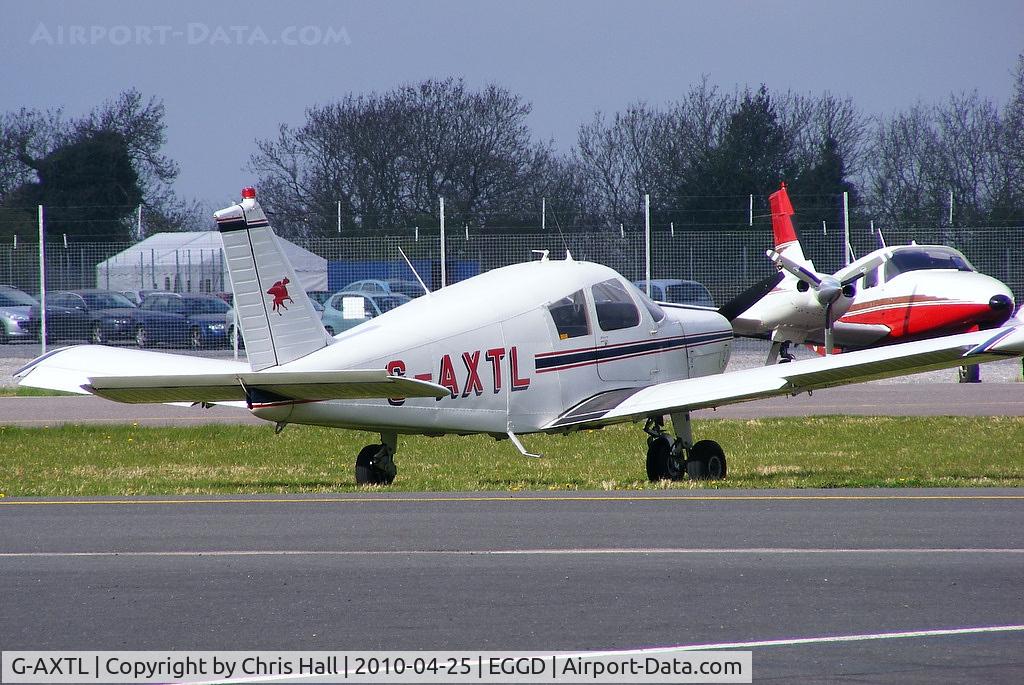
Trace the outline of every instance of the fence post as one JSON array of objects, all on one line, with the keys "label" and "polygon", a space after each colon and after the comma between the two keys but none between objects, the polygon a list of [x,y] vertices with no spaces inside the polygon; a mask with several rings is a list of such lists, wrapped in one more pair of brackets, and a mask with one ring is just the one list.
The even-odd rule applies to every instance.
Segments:
[{"label": "fence post", "polygon": [[439,201],[440,229],[440,266],[441,288],[445,287],[446,283],[446,249],[445,226],[445,219],[444,198],[440,196]]},{"label": "fence post", "polygon": [[645,265],[646,293],[649,298],[651,295],[651,237],[650,214],[650,198],[649,194],[645,194]]},{"label": "fence post", "polygon": [[843,191],[843,209],[844,231],[843,259],[842,266],[848,266],[850,263],[850,254],[851,250],[850,239],[849,210],[849,195],[847,191]]},{"label": "fence post", "polygon": [[39,204],[38,209],[39,253],[39,265],[40,273],[39,277],[40,289],[40,329],[41,351],[42,355],[46,353],[47,324],[46,292],[45,273],[46,275],[45,260],[45,234],[44,211],[43,205]]}]

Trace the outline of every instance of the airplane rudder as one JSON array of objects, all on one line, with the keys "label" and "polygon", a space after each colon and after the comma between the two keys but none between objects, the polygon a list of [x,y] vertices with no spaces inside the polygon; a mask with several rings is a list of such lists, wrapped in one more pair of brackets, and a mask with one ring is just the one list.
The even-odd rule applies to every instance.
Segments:
[{"label": "airplane rudder", "polygon": [[790,258],[800,262],[806,261],[792,219],[794,210],[788,194],[786,184],[782,182],[779,190],[769,196],[774,243],[776,251]]},{"label": "airplane rudder", "polygon": [[254,189],[247,188],[242,191],[242,202],[214,213],[224,244],[227,265],[235,300],[239,328],[245,341],[247,355],[253,369],[258,370],[287,363],[326,346],[331,342],[295,271],[256,198]]}]

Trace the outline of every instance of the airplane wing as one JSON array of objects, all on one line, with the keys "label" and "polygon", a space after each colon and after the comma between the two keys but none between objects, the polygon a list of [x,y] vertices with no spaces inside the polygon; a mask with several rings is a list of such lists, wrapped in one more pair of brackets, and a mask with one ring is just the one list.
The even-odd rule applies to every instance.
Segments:
[{"label": "airplane wing", "polygon": [[724,373],[719,375],[667,382],[649,386],[604,392],[578,404],[547,425],[543,430],[591,428],[678,412],[709,408],[780,395],[793,395],[812,390],[970,364],[980,363],[1024,355],[1024,326],[970,333],[781,364]]},{"label": "airplane wing", "polygon": [[280,370],[253,372],[247,363],[146,351],[83,345],[55,351],[38,358],[15,373],[22,385],[85,394],[94,394],[111,400],[128,403],[215,402],[247,401],[256,402],[404,397],[444,397],[450,394],[449,390],[433,383],[389,375],[384,369],[351,369],[332,371],[288,371]]}]

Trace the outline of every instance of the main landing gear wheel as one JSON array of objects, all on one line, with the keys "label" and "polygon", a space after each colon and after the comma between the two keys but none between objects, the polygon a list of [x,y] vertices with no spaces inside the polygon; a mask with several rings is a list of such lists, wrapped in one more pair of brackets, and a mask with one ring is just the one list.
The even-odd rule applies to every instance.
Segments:
[{"label": "main landing gear wheel", "polygon": [[689,414],[683,412],[671,415],[675,438],[664,429],[664,421],[662,417],[653,417],[648,419],[643,431],[649,436],[647,440],[648,447],[646,465],[648,478],[653,482],[666,479],[674,481],[680,480],[685,476],[693,480],[718,480],[726,478],[727,468],[725,455],[721,446],[716,441],[704,440],[693,443]]},{"label": "main landing gear wheel", "polygon": [[958,379],[959,383],[980,383],[980,365],[977,364],[958,366]]},{"label": "main landing gear wheel", "polygon": [[649,436],[647,441],[648,445],[646,468],[649,480],[654,482],[665,479],[674,480],[680,480],[684,472],[683,463],[679,460],[678,455],[673,453],[674,441],[666,432],[661,434]]},{"label": "main landing gear wheel", "polygon": [[358,454],[355,464],[355,475],[356,483],[360,485],[390,485],[394,480],[397,473],[397,468],[394,461],[392,451],[383,444],[372,444],[364,447]]},{"label": "main landing gear wheel", "polygon": [[686,462],[687,475],[694,480],[720,480],[726,477],[727,469],[726,458],[724,452],[719,444],[712,440],[703,440],[698,442],[691,448],[689,458]]}]

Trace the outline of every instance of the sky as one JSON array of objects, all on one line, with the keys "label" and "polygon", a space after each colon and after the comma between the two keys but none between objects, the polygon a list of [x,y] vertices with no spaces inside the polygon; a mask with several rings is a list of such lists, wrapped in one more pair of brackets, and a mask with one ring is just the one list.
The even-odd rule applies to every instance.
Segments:
[{"label": "sky", "polygon": [[380,92],[430,78],[462,77],[474,89],[495,82],[534,105],[529,122],[538,139],[553,140],[560,151],[572,148],[579,125],[591,119],[595,111],[615,112],[640,99],[656,106],[678,99],[704,75],[725,92],[765,84],[771,90],[817,95],[826,91],[851,98],[865,113],[886,115],[919,102],[939,103],[951,94],[973,90],[1003,106],[1012,93],[1011,74],[1024,47],[1024,2],[1020,0],[845,0],[764,0],[595,1],[278,2],[262,0],[199,2],[0,0],[0,110],[63,108],[68,116],[79,116],[130,87],[164,101],[168,141],[164,152],[181,164],[174,190],[184,198],[198,200],[212,210],[236,200],[240,188],[257,180],[247,165],[257,139],[273,138],[281,124],[301,125],[306,107],[332,102],[350,93]]}]

